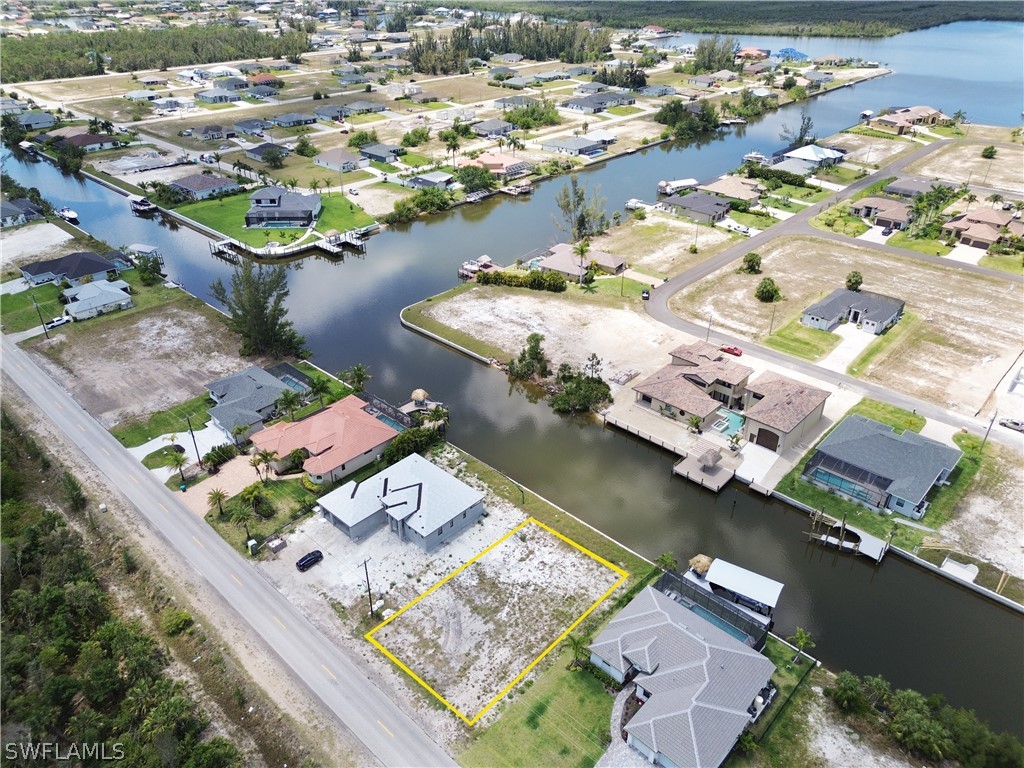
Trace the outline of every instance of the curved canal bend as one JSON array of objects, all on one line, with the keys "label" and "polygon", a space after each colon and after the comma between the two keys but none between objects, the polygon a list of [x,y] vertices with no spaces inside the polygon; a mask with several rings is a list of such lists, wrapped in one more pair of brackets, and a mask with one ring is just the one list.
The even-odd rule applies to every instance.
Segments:
[{"label": "curved canal bend", "polygon": [[[375,375],[370,388],[389,399],[400,402],[418,385],[452,406],[450,440],[651,559],[671,550],[683,561],[699,551],[728,559],[785,583],[775,631],[787,636],[797,625],[809,628],[818,643],[814,651],[827,665],[864,674],[883,674],[896,685],[943,693],[953,705],[972,707],[996,728],[1024,735],[1024,621],[1021,616],[892,556],[880,567],[805,543],[805,515],[734,486],[716,497],[670,475],[671,457],[641,441],[587,422],[560,418],[508,385],[503,376],[400,327],[399,309],[454,285],[457,264],[486,252],[502,264],[555,239],[554,197],[563,180],[542,184],[531,201],[492,200],[371,238],[366,258],[351,258],[342,263],[307,258],[290,268],[290,316],[307,339],[316,363],[331,372],[363,361]],[[976,122],[1013,123],[1014,107],[986,104],[979,65],[968,66],[967,31],[1008,52],[1008,62],[1021,58],[1015,25],[957,24],[883,41],[752,39],[748,43],[777,48],[789,45],[815,55],[852,53],[890,63],[901,73],[866,83],[772,114],[738,134],[723,134],[697,148],[655,147],[584,173],[586,184],[601,184],[612,211],[630,196],[651,199],[658,179],[688,176],[707,178],[736,165],[746,150],[777,148],[781,124],[797,125],[801,108],[809,111],[821,136],[853,123],[860,110],[900,103],[933,103],[950,111],[963,107]],[[131,216],[124,198],[94,183],[63,176],[47,163],[24,164],[8,157],[6,170],[23,184],[39,187],[52,202],[73,206],[87,231],[113,245],[144,241],[162,248],[170,276],[207,302],[212,279],[229,277],[231,267],[209,256],[208,241],[193,231]],[[912,54],[943,49],[943,61],[922,65]],[[1021,90],[1020,68],[1005,67],[1018,80],[993,85]]]}]

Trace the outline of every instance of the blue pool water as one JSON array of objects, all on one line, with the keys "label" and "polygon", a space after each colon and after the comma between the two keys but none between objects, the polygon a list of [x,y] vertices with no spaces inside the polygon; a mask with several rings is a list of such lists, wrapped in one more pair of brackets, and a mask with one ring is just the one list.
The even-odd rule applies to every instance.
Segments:
[{"label": "blue pool water", "polygon": [[308,388],[303,384],[292,377],[286,375],[281,378],[281,381],[296,392],[303,392]]},{"label": "blue pool water", "polygon": [[727,437],[730,437],[740,431],[744,419],[742,415],[721,406],[717,411],[717,418],[712,428]]},{"label": "blue pool water", "polygon": [[382,414],[377,414],[376,418],[380,421],[396,430],[396,431],[400,432],[404,431],[405,427],[404,425]]},{"label": "blue pool water", "polygon": [[741,641],[745,643],[748,639],[746,634],[705,609],[698,605],[691,605],[690,610],[714,625]]}]

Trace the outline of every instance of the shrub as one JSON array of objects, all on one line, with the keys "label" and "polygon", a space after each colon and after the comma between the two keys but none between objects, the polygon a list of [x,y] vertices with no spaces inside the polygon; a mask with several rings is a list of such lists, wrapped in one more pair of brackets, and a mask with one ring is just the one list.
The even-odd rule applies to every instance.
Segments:
[{"label": "shrub", "polygon": [[171,637],[176,636],[189,629],[194,623],[193,617],[186,611],[172,607],[169,607],[163,611],[161,618],[161,625],[164,632]]},{"label": "shrub", "polygon": [[760,256],[755,252],[748,252],[743,258],[743,271],[749,274],[760,274],[762,261]]},{"label": "shrub", "polygon": [[857,713],[862,712],[866,706],[866,700],[863,694],[858,677],[850,672],[844,671],[838,674],[834,685],[828,692],[838,708],[843,712]]},{"label": "shrub", "polygon": [[230,443],[226,443],[215,447],[208,452],[203,458],[203,464],[209,469],[217,468],[239,454],[239,449]]},{"label": "shrub", "polygon": [[510,287],[517,287],[535,290],[544,290],[552,292],[565,292],[567,285],[567,281],[563,276],[555,272],[542,273],[536,269],[526,273],[516,272],[482,272],[478,274],[477,282],[482,285],[502,285]]},{"label": "shrub", "polygon": [[781,299],[781,293],[774,280],[770,277],[764,277],[755,290],[755,298],[764,303],[772,303]]},{"label": "shrub", "polygon": [[84,510],[88,503],[88,500],[78,479],[73,475],[65,471],[61,478],[61,483],[65,498],[71,510],[77,512]]},{"label": "shrub", "polygon": [[984,147],[980,154],[983,159],[993,159],[996,157],[997,153],[996,147],[992,145]]},{"label": "shrub", "polygon": [[442,441],[442,437],[439,431],[429,427],[414,427],[403,431],[385,448],[381,455],[381,460],[385,466],[389,466],[414,453],[422,454],[435,445]]}]

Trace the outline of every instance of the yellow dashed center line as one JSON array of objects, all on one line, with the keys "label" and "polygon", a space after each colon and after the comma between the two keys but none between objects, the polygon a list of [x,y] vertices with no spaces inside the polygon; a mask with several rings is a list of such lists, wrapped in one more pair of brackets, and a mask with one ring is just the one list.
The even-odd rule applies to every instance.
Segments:
[{"label": "yellow dashed center line", "polygon": [[325,665],[321,664],[322,669],[334,680],[338,680],[337,679],[333,672],[328,668]]},{"label": "yellow dashed center line", "polygon": [[271,616],[274,620],[282,629],[286,629],[286,625],[277,617],[275,616]]},{"label": "yellow dashed center line", "polygon": [[394,738],[394,734],[379,720],[377,722],[378,724],[390,737]]},{"label": "yellow dashed center line", "polygon": [[192,535],[193,540],[202,548],[205,549],[205,545],[196,537]]},{"label": "yellow dashed center line", "polygon": [[243,586],[243,584],[234,574],[230,574],[232,579],[240,586]]}]

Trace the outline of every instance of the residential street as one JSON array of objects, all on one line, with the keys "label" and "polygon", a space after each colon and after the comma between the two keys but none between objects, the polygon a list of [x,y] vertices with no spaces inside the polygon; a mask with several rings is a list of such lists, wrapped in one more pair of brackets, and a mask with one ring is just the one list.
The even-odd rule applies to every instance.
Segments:
[{"label": "residential street", "polygon": [[[674,294],[771,241],[781,237],[809,236],[855,244],[992,277],[1023,286],[1024,277],[887,246],[867,243],[816,229],[807,222],[817,214],[882,179],[894,175],[902,168],[950,143],[944,140],[920,148],[850,185],[841,192],[807,208],[765,231],[742,241],[718,255],[678,275],[651,291],[650,301],[644,302],[649,314],[664,324],[700,338],[707,336],[708,326],[683,320],[670,310],[669,301]],[[736,345],[781,368],[796,371],[824,382],[833,382],[841,388],[909,410],[915,411],[923,416],[981,433],[988,427],[987,420],[968,418],[929,403],[841,373],[837,373],[743,338],[720,333],[712,325],[710,337],[714,343]],[[1019,438],[998,428],[991,431],[990,439],[1015,448],[1019,446]]]},{"label": "residential street", "polygon": [[197,516],[186,508],[173,493],[164,486],[60,388],[7,335],[2,339],[3,369],[19,387],[75,445],[81,449],[138,510],[141,519],[176,550],[192,568],[280,658],[283,665],[329,708],[383,766],[455,766],[454,761],[410,718],[355,667],[353,663],[296,608],[253,569]]}]

